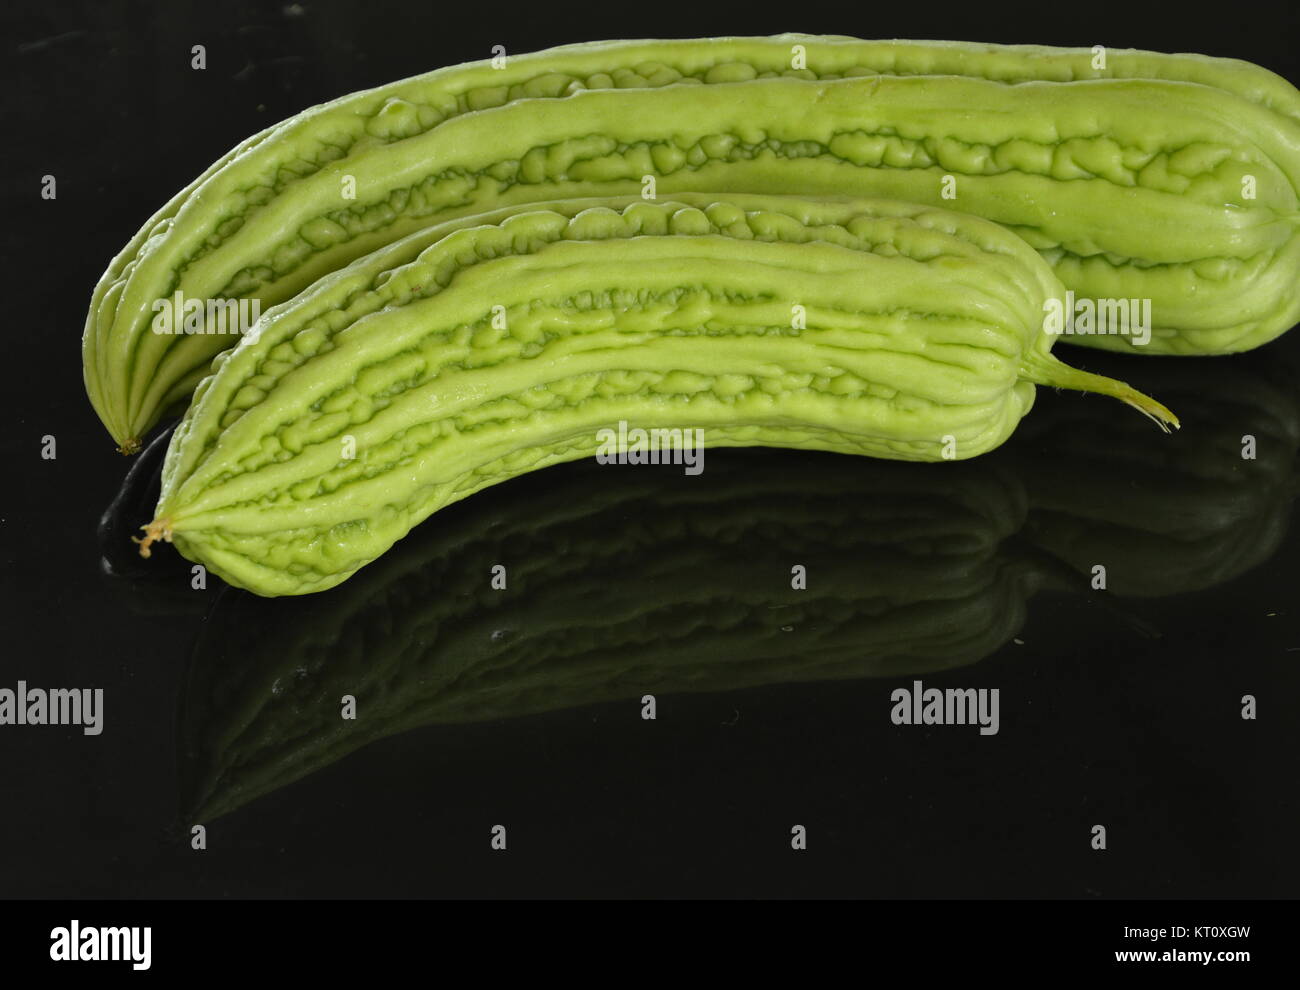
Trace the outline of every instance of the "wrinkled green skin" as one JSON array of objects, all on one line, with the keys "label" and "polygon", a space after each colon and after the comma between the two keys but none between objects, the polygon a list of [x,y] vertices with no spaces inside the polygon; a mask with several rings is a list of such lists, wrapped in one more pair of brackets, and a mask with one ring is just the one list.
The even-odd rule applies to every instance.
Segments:
[{"label": "wrinkled green skin", "polygon": [[[701,191],[890,197],[954,208],[1002,222],[1027,238],[1078,296],[1151,299],[1155,332],[1144,353],[1209,354],[1251,349],[1283,332],[1299,318],[1300,96],[1288,82],[1251,63],[1198,56],[1110,50],[1105,70],[1092,69],[1092,50],[790,36],[586,44],[513,57],[499,70],[484,62],[453,66],[315,107],[249,140],[165,206],[110,265],[94,292],[83,339],[86,390],[111,434],[129,449],[170,405],[187,400],[213,355],[233,342],[228,335],[163,336],[151,333],[152,303],[179,289],[190,298],[249,296],[269,305],[288,299],[326,273],[431,223],[529,201],[638,194],[644,176],[655,176],[660,194]],[[1073,342],[1123,350],[1130,336],[1070,337]],[[794,45],[803,45],[806,68],[791,69]],[[943,199],[943,177],[955,177],[956,199]],[[355,179],[355,200],[343,199],[343,177]],[[1245,175],[1256,180],[1255,198],[1244,198]]]},{"label": "wrinkled green skin", "polygon": [[[1001,445],[1033,403],[1035,383],[1105,392],[1171,422],[1168,412],[1121,383],[1067,367],[1049,354],[1054,338],[1041,330],[1044,302],[1064,292],[1042,259],[1013,234],[980,219],[904,203],[683,195],[672,201],[575,200],[449,223],[362,259],[264,316],[259,335],[220,357],[172,439],[151,539],[164,538],[232,583],[264,595],[303,594],[336,585],[436,510],[516,474],[597,453],[604,428],[703,429],[706,447],[769,445],[925,461],[971,458]],[[805,326],[794,330],[795,306],[803,307]]]}]

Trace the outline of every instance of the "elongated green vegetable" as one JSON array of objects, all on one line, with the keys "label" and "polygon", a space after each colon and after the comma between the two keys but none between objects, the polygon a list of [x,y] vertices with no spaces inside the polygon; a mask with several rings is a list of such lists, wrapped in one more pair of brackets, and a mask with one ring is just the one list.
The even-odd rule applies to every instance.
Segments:
[{"label": "elongated green vegetable", "polygon": [[[1011,506],[1030,503],[1021,537],[1077,571],[1079,588],[1089,587],[1096,563],[1107,565],[1109,593],[1155,598],[1211,588],[1238,577],[1272,557],[1285,540],[1292,502],[1300,491],[1300,335],[1257,351],[1220,361],[1174,361],[1143,364],[1144,380],[1175,407],[1186,408],[1178,433],[1153,446],[1149,426],[1133,416],[1116,416],[1109,403],[1081,402],[1073,394],[1048,395],[997,452],[957,465],[935,465],[919,474],[900,464],[799,454],[733,450],[710,455],[708,472],[687,482],[682,495],[664,476],[680,477],[681,468],[585,473],[569,492],[574,519],[599,505],[658,493],[672,504],[663,517],[698,530],[718,526],[725,515],[711,499],[742,501],[726,487],[743,472],[754,472],[752,496],[802,507],[795,489],[843,497],[851,484],[874,493],[904,482],[919,517],[934,515],[936,526],[953,511],[932,496],[974,498],[996,472],[1000,482],[997,499]],[[100,541],[106,592],[136,615],[205,614],[211,601],[193,592],[188,563],[183,558],[140,560],[129,538],[157,504],[168,436],[163,435],[136,459],[101,523]],[[537,489],[549,491],[581,468],[571,465],[546,472],[557,480],[529,478],[524,489],[505,484],[479,494],[465,507],[441,513],[336,592],[299,599],[315,603],[344,602],[359,610],[370,597],[367,585],[400,566],[393,560],[449,556],[468,512],[483,530],[504,525],[499,516],[518,504],[529,504],[527,516],[509,526],[507,539],[528,547]],[[1129,355],[1092,356],[1093,371],[1119,376],[1133,364]],[[822,510],[816,506],[803,515],[809,528]],[[291,608],[282,598],[269,609]],[[854,523],[845,520],[845,542]]]},{"label": "elongated green vegetable", "polygon": [[685,431],[664,439],[679,448],[700,429],[706,446],[788,446],[921,461],[970,458],[1000,445],[1031,406],[1036,383],[1105,393],[1133,405],[1165,427],[1178,422],[1168,410],[1122,383],[1071,368],[1052,357],[1041,314],[1064,291],[1042,259],[1011,233],[977,218],[901,203],[685,195],[672,202],[577,200],[450,223],[373,254],[263,316],[257,335],[220,359],[175,434],[165,463],[161,499],[143,546],[164,538],[232,583],[265,595],[300,594],[336,585],[440,507],[526,471],[628,445],[601,433],[620,426]]},{"label": "elongated green vegetable", "polygon": [[[651,176],[662,194],[697,191],[885,196],[953,208],[1006,223],[1045,255],[1068,288],[1089,299],[1151,300],[1150,353],[1206,354],[1248,349],[1278,335],[1300,318],[1300,202],[1300,93],[1263,68],[1234,60],[1143,52],[1090,50],[790,36],[600,43],[447,68],[312,108],[254,139],[168,204],[115,260],[95,289],[84,335],[85,384],[96,410],[124,450],[132,450],[165,408],[188,399],[212,356],[235,340],[222,334],[154,335],[154,302],[170,298],[286,300],[326,273],[430,223],[532,200],[637,194]],[[1072,337],[1072,341],[1124,349],[1143,337],[1114,334]]]}]

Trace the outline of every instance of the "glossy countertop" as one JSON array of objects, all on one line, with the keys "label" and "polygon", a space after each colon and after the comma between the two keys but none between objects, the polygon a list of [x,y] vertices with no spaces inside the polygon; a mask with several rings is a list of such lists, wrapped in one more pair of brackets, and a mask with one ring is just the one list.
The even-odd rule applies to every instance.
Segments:
[{"label": "glossy countertop", "polygon": [[[712,450],[699,477],[668,467],[569,464],[519,478],[444,510],[338,589],[297,599],[262,600],[210,578],[202,589],[171,547],[142,562],[128,538],[150,516],[166,433],[132,463],[114,453],[82,393],[78,339],[91,287],[110,256],[166,197],[243,136],[316,101],[507,45],[512,51],[618,33],[726,34],[719,17],[675,33],[523,20],[438,34],[433,9],[350,20],[313,6],[239,7],[226,20],[88,3],[56,17],[37,5],[9,13],[9,134],[3,255],[10,271],[0,531],[4,556],[0,685],[103,689],[104,731],[91,737],[70,726],[0,726],[0,896],[136,897],[343,896],[809,896],[1278,897],[1298,889],[1296,782],[1300,749],[1300,337],[1232,358],[1152,360],[1069,349],[1071,362],[1127,380],[1178,411],[1184,428],[1169,438],[1117,402],[1047,389],[1006,447],[970,462],[919,465],[779,450]],[[896,725],[894,691],[922,686],[999,691],[998,732],[967,725]],[[1116,42],[1242,55],[1297,78],[1293,53],[1253,52],[1239,36],[1176,37],[1182,46],[1121,33]],[[895,18],[888,33],[848,20],[807,25],[806,31],[928,37]],[[1024,42],[1034,25],[983,34],[973,20],[942,34]],[[187,67],[195,43],[209,46],[206,73]],[[58,176],[57,200],[39,199],[43,174]],[[493,827],[506,827],[508,852],[492,849]],[[508,566],[507,588],[490,586],[495,564]],[[191,848],[193,825],[206,827],[206,849]],[[356,698],[356,719],[339,717],[343,697]],[[806,829],[807,850],[791,850],[794,827]],[[793,566],[806,568],[807,588],[791,587]],[[1037,41],[1081,44],[1058,29]],[[730,34],[789,28],[758,23]]]}]

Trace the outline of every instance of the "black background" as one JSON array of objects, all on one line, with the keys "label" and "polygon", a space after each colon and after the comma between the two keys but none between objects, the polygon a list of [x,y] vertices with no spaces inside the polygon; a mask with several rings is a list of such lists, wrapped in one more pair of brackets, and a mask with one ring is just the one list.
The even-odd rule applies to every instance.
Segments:
[{"label": "black background", "polygon": [[[215,578],[203,592],[160,553],[155,574],[134,582],[105,575],[95,527],[127,471],[83,396],[79,348],[86,301],[105,263],[163,200],[244,136],[316,102],[449,63],[590,38],[805,32],[1144,48],[1243,57],[1298,81],[1296,8],[1234,6],[1226,17],[1075,5],[996,15],[984,4],[946,13],[930,5],[798,5],[796,10],[711,11],[701,5],[283,5],[8,3],[3,8],[3,253],[6,307],[0,520],[4,573],[0,685],[104,687],[107,729],[97,738],[66,727],[0,727],[0,897],[242,897],[451,896],[1294,897],[1300,877],[1296,805],[1300,631],[1294,511],[1298,342],[1284,341],[1248,359],[1147,363],[1070,350],[1073,363],[1115,372],[1167,399],[1175,391],[1188,424],[1172,463],[1133,464],[1094,450],[1096,476],[1109,484],[1097,513],[1120,517],[1183,484],[1163,541],[1132,537],[1129,557],[1175,586],[1197,584],[1170,540],[1228,572],[1206,588],[1152,597],[1119,567],[1109,595],[1094,594],[1080,575],[1032,595],[1022,624],[1012,603],[988,613],[1013,633],[975,665],[924,677],[926,685],[1000,688],[1002,733],[982,739],[970,728],[906,728],[889,723],[889,692],[911,676],[799,683],[798,667],[821,631],[803,624],[790,631],[788,683],[660,696],[657,721],[641,721],[638,683],[617,684],[624,699],[466,725],[428,725],[382,740],[208,822],[208,850],[189,850],[186,692],[197,666],[247,660],[214,625],[240,623],[241,642],[297,613],[241,605]],[[1132,413],[1103,401],[1045,394],[996,470],[1049,477],[1062,449],[1084,449]],[[502,486],[479,511],[460,505],[425,524],[448,532],[490,517],[515,518],[564,485],[642,485],[616,470],[574,464]],[[873,498],[881,469],[769,451],[709,454],[722,467],[807,478],[811,498],[828,471]],[[1244,432],[1271,422],[1270,473],[1219,486],[1177,465],[1205,465],[1212,439]],[[849,511],[820,528],[779,532],[763,560],[801,551],[807,537],[854,554],[863,536]],[[654,594],[708,582],[708,559],[657,562]],[[761,591],[726,587],[735,562],[716,557],[718,610],[763,610]],[[606,561],[608,594],[644,575],[653,558],[627,554]],[[680,657],[679,629],[650,623],[643,648]],[[939,465],[921,488],[943,499],[957,483]],[[1270,550],[1241,575],[1229,563],[1259,543]],[[488,849],[493,824],[509,827],[509,852]],[[788,848],[793,823],[809,828],[807,852]],[[1239,698],[1259,697],[1260,720],[1241,720]],[[1092,825],[1108,826],[1109,849],[1090,849]],[[664,488],[709,482],[662,470]],[[1185,409],[1201,393],[1213,399],[1201,421]],[[207,70],[189,68],[193,44],[207,46]],[[58,177],[57,200],[40,199],[44,174]],[[1067,425],[1043,435],[1028,428],[1056,416]],[[57,460],[40,458],[43,436],[57,437]],[[599,617],[606,606],[597,581],[589,611]],[[776,485],[767,505],[801,498]],[[839,597],[852,604],[860,591],[848,580]],[[1230,455],[1207,470],[1233,474]],[[635,503],[653,520],[654,498]]]}]

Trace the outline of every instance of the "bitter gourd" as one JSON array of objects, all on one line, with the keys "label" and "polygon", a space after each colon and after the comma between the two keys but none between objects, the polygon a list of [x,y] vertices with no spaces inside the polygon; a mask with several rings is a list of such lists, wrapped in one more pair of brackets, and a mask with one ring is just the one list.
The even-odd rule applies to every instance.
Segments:
[{"label": "bitter gourd", "polygon": [[[599,43],[447,68],[312,108],[260,136],[166,206],[114,261],[95,289],[83,339],[86,389],[110,433],[129,451],[165,408],[188,399],[213,355],[234,342],[228,334],[152,334],[153,304],[178,292],[190,299],[256,298],[270,306],[348,262],[432,222],[534,200],[636,194],[650,175],[661,193],[704,191],[888,197],[951,207],[1005,223],[1045,254],[1066,286],[1087,299],[1150,300],[1153,325],[1147,353],[1207,354],[1251,348],[1285,331],[1300,315],[1300,200],[1300,95],[1287,81],[1257,66],[1236,60],[1116,50],[1099,59],[1094,50],[784,35],[773,37]],[[1072,337],[1073,342],[1126,349],[1138,338],[1114,333]]]},{"label": "bitter gourd", "polygon": [[363,258],[264,316],[254,337],[218,358],[170,443],[156,518],[147,528],[142,553],[160,537],[236,585],[268,596],[328,589],[374,558],[433,511],[517,474],[613,448],[600,431],[623,424],[666,431],[702,430],[706,446],[783,446],[927,461],[970,458],[1001,445],[1032,404],[1035,383],[1100,392],[1125,400],[1164,426],[1178,422],[1166,408],[1119,382],[1071,368],[1052,357],[1041,315],[1064,290],[1040,257],[1009,231],[977,218],[905,203],[684,195],[670,202],[576,200],[449,223]]},{"label": "bitter gourd", "polygon": [[[1189,408],[1177,435],[1153,449],[1149,431],[1133,417],[1117,417],[1103,404],[1079,402],[1071,395],[1048,395],[1000,450],[969,463],[1019,479],[1000,497],[1016,504],[1028,497],[1029,511],[1021,536],[1082,575],[1084,588],[1098,562],[1107,565],[1109,591],[1121,596],[1156,597],[1207,589],[1232,580],[1272,557],[1285,537],[1292,502],[1300,491],[1300,338],[1293,337],[1252,353],[1217,362],[1164,362],[1144,368],[1162,396]],[[189,564],[179,557],[167,561],[141,560],[128,539],[159,502],[160,473],[170,435],[162,434],[136,460],[100,524],[100,542],[106,591],[135,614],[204,614],[210,601],[192,590]],[[421,546],[449,546],[436,531],[461,524],[450,509],[398,545],[405,557],[419,556]],[[666,492],[660,474],[634,471],[600,475],[612,489]],[[929,478],[934,489],[970,488],[985,476],[944,466]],[[807,479],[808,464],[791,451],[788,471],[804,479],[808,491],[822,491],[821,475]],[[1123,355],[1094,355],[1094,372],[1121,374],[1126,364]],[[501,485],[471,501],[500,504],[518,489]],[[711,459],[707,478],[746,452],[734,449]],[[855,461],[864,486],[880,487],[870,461]],[[917,477],[914,498],[920,512],[929,512],[924,479]],[[583,499],[576,499],[573,511],[580,516]],[[709,511],[707,490],[700,501]]]}]

